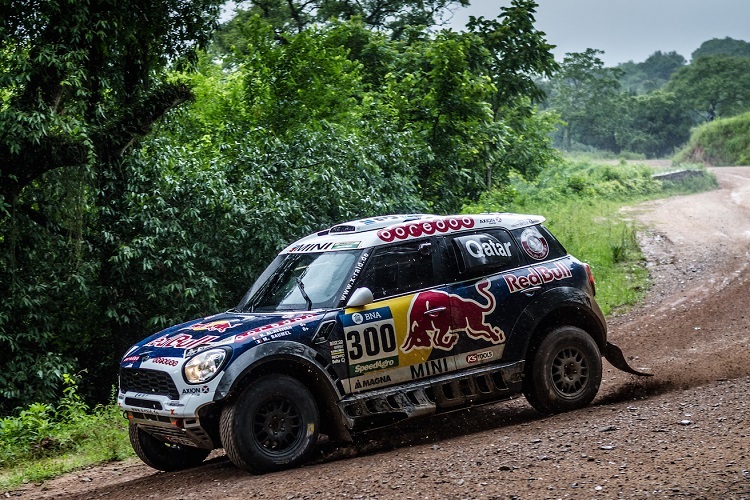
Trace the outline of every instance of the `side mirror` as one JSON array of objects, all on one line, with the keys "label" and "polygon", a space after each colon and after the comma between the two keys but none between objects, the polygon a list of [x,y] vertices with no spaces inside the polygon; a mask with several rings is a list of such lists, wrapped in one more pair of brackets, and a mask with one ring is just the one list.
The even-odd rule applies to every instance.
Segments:
[{"label": "side mirror", "polygon": [[372,303],[374,299],[372,291],[366,287],[360,287],[355,290],[352,294],[345,307],[360,307]]}]

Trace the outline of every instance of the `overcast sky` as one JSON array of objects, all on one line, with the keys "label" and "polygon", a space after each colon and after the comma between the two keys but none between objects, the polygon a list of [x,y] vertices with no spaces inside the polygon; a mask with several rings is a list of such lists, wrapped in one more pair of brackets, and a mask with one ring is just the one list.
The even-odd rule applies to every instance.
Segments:
[{"label": "overcast sky", "polygon": [[[546,33],[548,42],[558,47],[553,51],[559,62],[567,52],[583,52],[587,47],[606,51],[600,58],[610,67],[626,61],[642,62],[657,50],[664,52],[676,51],[690,61],[691,54],[705,41],[715,38],[731,38],[750,41],[750,0],[537,0],[536,28]],[[450,26],[457,31],[464,27],[470,15],[494,18],[500,13],[500,7],[510,5],[510,0],[471,0],[471,7],[456,11]]]}]

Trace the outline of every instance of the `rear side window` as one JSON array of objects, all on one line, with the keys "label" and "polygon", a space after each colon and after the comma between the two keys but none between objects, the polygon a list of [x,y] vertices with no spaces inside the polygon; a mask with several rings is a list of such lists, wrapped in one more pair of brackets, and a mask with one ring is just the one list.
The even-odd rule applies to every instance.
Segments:
[{"label": "rear side window", "polygon": [[547,260],[556,259],[565,256],[567,253],[564,248],[544,226],[538,225],[513,230],[512,233],[519,243],[525,255],[530,263]]},{"label": "rear side window", "polygon": [[423,240],[377,249],[369,261],[360,285],[369,288],[373,293],[375,299],[402,294],[417,290],[434,286],[435,282],[431,246],[428,241]]},{"label": "rear side window", "polygon": [[496,273],[519,266],[521,262],[520,252],[508,233],[502,230],[492,230],[453,237],[449,245],[457,261],[459,278],[466,279]]}]

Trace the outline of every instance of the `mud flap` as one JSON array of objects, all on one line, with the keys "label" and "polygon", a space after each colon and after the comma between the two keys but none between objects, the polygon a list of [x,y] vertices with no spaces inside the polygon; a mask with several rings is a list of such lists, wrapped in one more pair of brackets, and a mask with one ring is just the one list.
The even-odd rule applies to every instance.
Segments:
[{"label": "mud flap", "polygon": [[626,360],[621,349],[617,346],[609,342],[608,341],[602,354],[606,360],[616,368],[625,372],[640,376],[645,376],[649,377],[654,375],[650,373],[641,372],[631,367]]}]

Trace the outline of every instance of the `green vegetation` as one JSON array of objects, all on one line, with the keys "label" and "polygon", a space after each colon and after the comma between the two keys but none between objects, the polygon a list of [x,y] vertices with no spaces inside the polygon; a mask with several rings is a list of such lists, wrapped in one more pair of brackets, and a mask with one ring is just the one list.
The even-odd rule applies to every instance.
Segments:
[{"label": "green vegetation", "polygon": [[568,161],[557,167],[548,169],[531,183],[519,176],[513,176],[508,187],[483,194],[478,202],[464,207],[465,212],[499,211],[541,214],[547,218],[547,224],[569,252],[589,263],[597,281],[597,300],[605,314],[611,314],[631,306],[640,299],[648,288],[648,274],[643,264],[643,258],[635,239],[636,227],[621,210],[625,206],[652,198],[702,191],[716,187],[716,179],[708,174],[678,183],[657,181],[652,178],[653,170],[645,165],[621,163],[614,165],[597,164],[585,161]]},{"label": "green vegetation", "polygon": [[713,121],[703,125],[694,130],[687,146],[675,156],[675,161],[679,162],[706,163],[717,166],[738,165],[750,165],[750,112],[735,117]]},{"label": "green vegetation", "polygon": [[37,482],[92,464],[123,459],[133,455],[128,438],[127,423],[116,405],[98,406],[92,410],[85,404],[77,392],[77,381],[71,376],[65,373],[63,395],[56,406],[38,403],[31,404],[14,417],[0,418],[0,490],[14,487],[22,483]]}]

